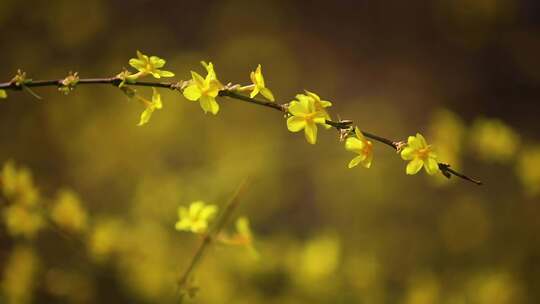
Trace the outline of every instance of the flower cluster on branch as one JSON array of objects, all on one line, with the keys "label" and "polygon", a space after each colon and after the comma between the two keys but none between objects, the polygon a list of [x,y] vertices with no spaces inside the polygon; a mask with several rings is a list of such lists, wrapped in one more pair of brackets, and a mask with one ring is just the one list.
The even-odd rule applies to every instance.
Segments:
[{"label": "flower cluster on branch", "polygon": [[[148,82],[140,79],[149,76],[159,79],[176,76],[173,72],[162,69],[167,61],[157,56],[148,56],[137,50],[137,58],[129,59],[129,65],[137,71],[124,70],[112,78],[80,79],[77,73],[71,73],[64,79],[48,81],[35,81],[26,78],[26,73],[20,71],[10,82],[0,84],[0,98],[7,98],[6,89],[20,90],[24,89],[37,97],[28,87],[55,85],[66,94],[72,91],[79,84],[112,84],[118,87],[131,99],[135,99],[141,102],[145,108],[140,117],[139,127],[149,122],[154,111],[163,107],[162,99],[157,89],[166,88],[181,92],[188,101],[198,101],[203,112],[217,115],[220,109],[217,97],[226,97],[244,101],[276,109],[284,113],[288,130],[292,132],[304,131],[307,142],[311,144],[317,144],[318,126],[327,129],[336,128],[339,132],[339,140],[345,140],[345,149],[358,154],[347,166],[351,169],[359,164],[365,168],[370,168],[373,161],[373,144],[371,140],[380,142],[394,148],[401,156],[403,160],[409,161],[405,169],[406,174],[414,175],[424,168],[427,174],[432,175],[440,172],[447,177],[454,175],[477,184],[482,182],[457,172],[450,168],[449,164],[438,162],[433,148],[420,133],[409,137],[407,141],[393,141],[361,130],[350,121],[333,121],[328,111],[332,103],[319,97],[316,93],[305,90],[288,103],[280,104],[275,101],[274,93],[268,88],[260,63],[249,75],[252,84],[246,85],[228,83],[226,86],[219,80],[212,62],[201,62],[207,73],[205,77],[192,70],[190,79],[176,82]],[[151,86],[153,90],[151,101],[140,95],[132,86]],[[255,99],[260,94],[267,100]]]}]

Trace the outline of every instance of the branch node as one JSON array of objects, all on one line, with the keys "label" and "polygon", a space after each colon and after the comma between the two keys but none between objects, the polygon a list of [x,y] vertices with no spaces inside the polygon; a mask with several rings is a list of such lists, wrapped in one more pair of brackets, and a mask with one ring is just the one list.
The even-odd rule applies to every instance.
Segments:
[{"label": "branch node", "polygon": [[80,79],[78,75],[78,72],[74,72],[74,73],[70,71],[67,77],[60,81],[58,90],[66,95],[67,95],[72,91],[74,90]]},{"label": "branch node", "polygon": [[397,141],[392,143],[395,148],[396,148],[396,152],[399,154],[406,145],[407,147],[407,143],[403,141]]}]

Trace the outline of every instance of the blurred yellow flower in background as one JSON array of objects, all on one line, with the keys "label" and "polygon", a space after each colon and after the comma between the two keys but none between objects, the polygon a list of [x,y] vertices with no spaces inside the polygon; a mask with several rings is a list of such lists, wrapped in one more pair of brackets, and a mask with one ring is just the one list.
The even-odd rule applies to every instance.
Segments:
[{"label": "blurred yellow flower in background", "polygon": [[3,275],[1,284],[2,294],[6,304],[24,304],[32,302],[33,290],[37,282],[35,278],[39,267],[39,261],[33,250],[29,247],[23,246],[16,246],[13,250],[3,271]]},{"label": "blurred yellow flower in background", "polygon": [[348,167],[352,168],[360,164],[366,168],[370,168],[373,157],[373,146],[372,142],[366,139],[357,126],[355,129],[355,136],[346,138],[345,147],[347,151],[351,151],[360,154],[349,162]]},{"label": "blurred yellow flower in background", "polygon": [[315,144],[317,140],[317,123],[326,126],[326,119],[327,115],[326,111],[317,108],[315,99],[301,94],[299,94],[295,97],[299,99],[291,101],[288,107],[288,111],[292,116],[287,119],[287,126],[290,132],[298,132],[304,129],[306,140],[311,144]]},{"label": "blurred yellow flower in background", "polygon": [[122,239],[122,231],[126,229],[120,219],[108,218],[106,219],[98,219],[93,226],[93,228],[89,235],[88,244],[91,255],[98,261],[103,261],[107,257],[118,250],[120,248]]},{"label": "blurred yellow flower in background", "polygon": [[467,285],[469,298],[472,303],[509,304],[518,303],[527,303],[523,299],[523,292],[519,285],[519,280],[517,280],[509,272],[498,270],[487,270],[483,273],[480,273],[474,276],[471,276],[470,281]]},{"label": "blurred yellow flower in background", "polygon": [[340,261],[341,249],[339,238],[333,234],[325,233],[311,239],[306,243],[300,253],[300,263],[298,266],[299,273],[302,279],[308,281],[319,280],[327,277],[334,273],[338,267]]},{"label": "blurred yellow flower in background", "polygon": [[7,94],[5,90],[1,89],[0,90],[0,99],[4,99],[7,98]]},{"label": "blurred yellow flower in background", "polygon": [[[439,109],[434,114],[429,126],[429,130],[430,142],[437,147],[437,157],[447,163],[452,164],[452,167],[461,167],[461,158],[464,148],[463,142],[465,138],[466,128],[462,119],[454,113],[446,109]],[[454,182],[459,181],[456,179],[449,179],[441,174],[431,180],[438,186],[447,186]]]},{"label": "blurred yellow flower in background", "polygon": [[432,150],[431,146],[427,144],[426,139],[419,133],[417,133],[416,136],[409,136],[408,139],[407,146],[400,151],[402,159],[406,160],[410,160],[406,168],[406,174],[412,175],[417,173],[424,167],[426,172],[430,175],[436,174],[439,170],[438,166],[437,157],[435,153]]},{"label": "blurred yellow flower in background", "polygon": [[3,215],[6,227],[9,234],[13,236],[22,236],[28,238],[32,238],[44,227],[45,223],[43,216],[34,210],[18,204],[15,204],[5,207]]},{"label": "blurred yellow flower in background", "polygon": [[251,98],[254,98],[257,94],[261,93],[265,98],[271,101],[275,101],[274,97],[271,91],[266,87],[260,64],[256,67],[256,71],[250,73],[250,77],[252,82],[254,86],[253,90],[250,95]]},{"label": "blurred yellow flower in background", "polygon": [[170,258],[174,256],[178,257],[179,252],[172,250],[173,239],[169,233],[170,229],[166,228],[162,225],[152,221],[142,221],[124,230],[122,234],[122,246],[115,261],[119,270],[122,275],[122,284],[135,296],[137,300],[149,303],[173,303],[177,295],[174,291],[175,287],[174,281],[178,279],[177,259]]},{"label": "blurred yellow flower in background", "polygon": [[14,162],[9,161],[4,164],[0,177],[2,189],[2,193],[7,200],[7,204],[2,211],[3,220],[8,233],[12,236],[22,236],[28,238],[32,238],[42,229],[45,224],[43,216],[38,210],[37,203],[39,199],[39,192],[35,185],[30,171],[26,168],[16,168]]},{"label": "blurred yellow flower in background", "polygon": [[57,197],[51,209],[50,214],[52,221],[60,227],[71,232],[83,232],[87,227],[87,214],[83,207],[79,198],[76,193],[70,190],[60,190],[57,195]]},{"label": "blurred yellow flower in background", "polygon": [[407,291],[406,296],[405,304],[432,304],[439,303],[442,301],[440,300],[441,288],[440,283],[434,275],[430,273],[422,273],[420,274],[415,274],[410,278],[409,287]]},{"label": "blurred yellow flower in background", "polygon": [[208,205],[202,201],[195,201],[190,204],[189,209],[181,205],[178,209],[178,213],[179,219],[175,226],[176,230],[181,231],[190,231],[197,234],[201,233],[205,233],[209,225],[209,223],[215,216],[217,214],[218,208],[216,205]]},{"label": "blurred yellow flower in background", "polygon": [[3,166],[0,178],[3,194],[11,203],[15,203],[27,206],[35,206],[39,198],[39,192],[34,183],[32,175],[29,169],[22,167],[18,169],[13,161],[8,161]]},{"label": "blurred yellow flower in background", "polygon": [[230,236],[224,233],[219,235],[219,240],[224,243],[228,245],[233,245],[242,246],[246,248],[251,255],[255,258],[259,258],[259,254],[253,244],[254,240],[249,220],[247,217],[243,216],[237,219],[235,223],[235,228],[236,230],[234,234]]},{"label": "blurred yellow flower in background", "polygon": [[201,107],[205,113],[209,112],[215,115],[219,110],[219,105],[215,100],[223,86],[217,77],[211,62],[207,64],[206,62],[202,61],[201,63],[207,71],[207,75],[205,79],[199,74],[197,72],[191,71],[192,79],[189,85],[184,89],[183,94],[186,99],[193,101],[199,101]]},{"label": "blurred yellow flower in background", "polygon": [[482,118],[475,121],[470,131],[469,141],[472,149],[481,159],[492,162],[506,163],[512,160],[516,154],[520,144],[520,139],[518,134],[503,122],[497,119],[488,119]]},{"label": "blurred yellow flower in background", "polygon": [[166,61],[160,57],[154,56],[148,56],[144,54],[137,50],[137,58],[133,58],[128,61],[131,66],[139,71],[138,76],[144,76],[150,74],[154,77],[158,79],[162,77],[174,77],[174,73],[169,71],[159,70],[165,65]]},{"label": "blurred yellow flower in background", "polygon": [[519,156],[516,169],[517,170],[517,174],[525,188],[526,193],[529,195],[535,195],[540,193],[540,145],[525,149]]}]

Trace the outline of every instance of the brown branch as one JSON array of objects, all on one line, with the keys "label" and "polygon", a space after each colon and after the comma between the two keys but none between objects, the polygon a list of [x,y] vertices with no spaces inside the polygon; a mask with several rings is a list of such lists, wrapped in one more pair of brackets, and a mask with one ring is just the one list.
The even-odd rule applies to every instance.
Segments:
[{"label": "brown branch", "polygon": [[[281,104],[274,102],[252,98],[238,93],[228,88],[219,91],[219,97],[226,97],[274,109],[281,112],[285,115],[289,115],[286,104]],[[28,79],[22,86],[13,81],[0,83],[0,89],[11,90],[21,90],[25,87],[33,87],[54,86],[63,87],[62,83],[63,79],[51,80],[32,80]],[[125,86],[135,86],[152,87],[167,88],[173,90],[180,90],[182,82],[162,82],[140,81],[132,81],[130,82],[125,82]],[[481,186],[481,181],[458,172],[450,168],[450,165],[445,163],[438,163],[440,171],[445,177],[449,178],[453,175]],[[116,77],[110,78],[90,78],[78,80],[77,84],[109,84],[115,86],[119,86],[123,79]],[[394,141],[366,131],[362,131],[364,136],[371,139],[384,144],[398,151],[403,143],[400,141]],[[344,130],[352,130],[353,121],[349,120],[339,121],[326,120],[326,123],[341,132]]]}]

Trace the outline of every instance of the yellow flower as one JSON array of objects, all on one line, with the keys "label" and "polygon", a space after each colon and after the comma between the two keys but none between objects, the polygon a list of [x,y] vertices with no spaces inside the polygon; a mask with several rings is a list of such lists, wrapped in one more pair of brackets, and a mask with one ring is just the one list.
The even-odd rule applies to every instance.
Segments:
[{"label": "yellow flower", "polygon": [[184,89],[183,94],[188,100],[195,101],[199,101],[201,107],[205,113],[209,112],[215,115],[219,110],[219,105],[215,100],[223,86],[217,78],[212,63],[206,64],[203,60],[202,64],[207,71],[207,75],[205,79],[199,74],[191,70],[192,78],[191,83]]},{"label": "yellow flower", "polygon": [[346,139],[345,146],[346,150],[354,152],[360,154],[354,158],[349,162],[348,167],[352,168],[360,164],[366,168],[370,168],[373,157],[373,146],[372,142],[366,139],[357,126],[355,129],[355,137],[349,137]]},{"label": "yellow flower", "polygon": [[148,56],[143,54],[139,51],[137,51],[137,59],[133,58],[129,60],[129,64],[140,72],[139,76],[143,76],[149,74],[156,78],[167,77],[173,77],[175,73],[168,71],[158,69],[162,68],[165,64],[167,62],[163,59],[156,56]]},{"label": "yellow flower", "polygon": [[[432,145],[437,147],[437,155],[439,159],[443,159],[454,167],[461,167],[461,156],[464,148],[463,141],[465,137],[466,128],[461,118],[451,111],[444,109],[440,109],[434,114],[429,127],[430,141]],[[432,180],[437,186],[447,186],[454,182],[459,181],[456,179],[449,179],[441,174]]]},{"label": "yellow flower", "polygon": [[15,164],[11,161],[7,161],[4,165],[0,174],[1,185],[3,193],[11,202],[27,206],[33,206],[38,202],[39,196],[39,191],[34,184],[31,172],[26,168],[16,168]]},{"label": "yellow flower", "polygon": [[2,303],[17,303],[21,304],[33,302],[34,290],[37,286],[36,282],[39,268],[39,260],[37,256],[30,247],[23,245],[16,245],[9,257],[5,261],[2,277],[1,285]]},{"label": "yellow flower", "polygon": [[23,236],[27,238],[33,238],[36,234],[45,224],[43,218],[39,213],[19,204],[14,204],[5,208],[4,213],[4,218],[6,227],[9,235],[14,236]]},{"label": "yellow flower", "polygon": [[309,240],[300,251],[300,259],[296,267],[297,274],[303,283],[310,285],[314,282],[330,276],[338,269],[341,260],[342,252],[342,247],[339,238],[333,233],[325,233]]},{"label": "yellow flower", "polygon": [[250,254],[255,258],[259,258],[259,254],[254,246],[253,241],[254,239],[249,220],[247,217],[243,216],[237,219],[235,223],[236,230],[234,234],[230,235],[226,233],[222,233],[218,236],[218,240],[223,243],[227,245],[237,246],[241,246],[247,249]]},{"label": "yellow flower", "polygon": [[[313,100],[315,108],[316,111],[320,111],[324,113],[327,120],[331,120],[331,118],[325,108],[332,106],[332,103],[329,101],[319,99],[321,98],[316,94],[307,90],[305,90],[306,95],[302,94],[299,94],[295,97],[299,100],[303,98],[309,98]],[[331,128],[331,126],[329,125],[325,125],[326,128]]]},{"label": "yellow flower", "polygon": [[94,224],[87,243],[91,253],[94,258],[99,261],[103,261],[107,257],[121,247],[122,232],[124,224],[119,220],[111,218],[100,219]]},{"label": "yellow flower", "polygon": [[152,100],[151,102],[146,100],[146,99],[141,98],[139,99],[145,103],[146,109],[142,112],[138,126],[141,126],[145,124],[149,121],[154,110],[158,109],[162,109],[162,103],[161,96],[158,91],[154,88],[152,88],[153,90]]},{"label": "yellow flower", "polygon": [[540,146],[526,148],[519,156],[517,162],[517,174],[525,188],[526,193],[531,196],[533,196],[540,193]]},{"label": "yellow flower", "polygon": [[513,161],[515,158],[520,146],[520,136],[513,129],[503,122],[497,119],[486,119],[482,118],[476,120],[471,128],[469,138],[471,148],[474,150],[475,154],[485,161],[503,163],[507,163]]},{"label": "yellow flower", "polygon": [[7,98],[7,94],[5,90],[1,89],[0,90],[0,99],[5,99]]},{"label": "yellow flower", "polygon": [[406,160],[410,160],[406,168],[406,173],[410,175],[415,174],[420,171],[423,166],[426,172],[430,175],[436,174],[439,170],[436,154],[433,152],[430,145],[427,145],[426,141],[421,134],[417,133],[416,136],[409,136],[407,146],[401,151],[401,155],[402,159]]},{"label": "yellow flower", "polygon": [[317,123],[326,126],[326,112],[321,110],[317,110],[314,98],[300,94],[297,95],[298,101],[296,100],[291,101],[288,108],[289,112],[292,116],[287,119],[287,126],[290,132],[298,132],[304,129],[306,140],[311,144],[315,144],[317,139]]},{"label": "yellow flower", "polygon": [[274,97],[271,91],[267,88],[266,89],[264,78],[262,74],[261,66],[260,63],[257,67],[256,71],[252,71],[250,75],[251,81],[253,82],[254,88],[250,95],[251,98],[253,98],[259,93],[260,93],[267,99],[271,101],[275,101]]},{"label": "yellow flower", "polygon": [[253,234],[251,230],[249,219],[246,217],[241,217],[237,219],[236,223],[236,233],[232,240],[235,241],[239,245],[245,246],[249,252],[254,258],[258,258],[259,254],[253,244]]},{"label": "yellow flower", "polygon": [[64,229],[75,232],[80,232],[85,230],[87,226],[87,212],[84,210],[78,197],[74,192],[67,190],[61,190],[58,194],[58,196],[51,210],[51,218],[56,224]]},{"label": "yellow flower", "polygon": [[195,201],[190,204],[189,209],[185,207],[181,206],[178,209],[178,213],[179,219],[175,226],[176,230],[183,231],[190,231],[194,233],[205,233],[209,226],[209,222],[213,219],[216,214],[218,210],[217,206],[213,205],[208,205],[201,201]]}]

